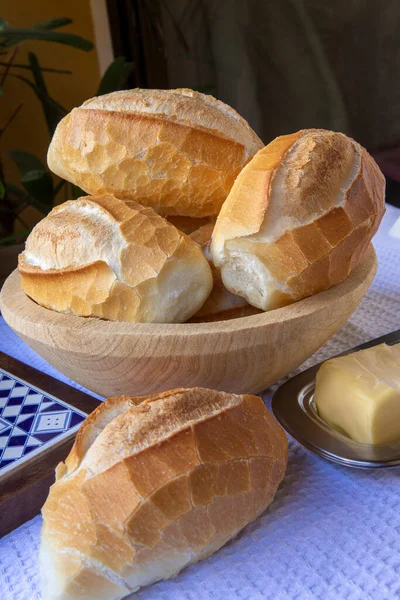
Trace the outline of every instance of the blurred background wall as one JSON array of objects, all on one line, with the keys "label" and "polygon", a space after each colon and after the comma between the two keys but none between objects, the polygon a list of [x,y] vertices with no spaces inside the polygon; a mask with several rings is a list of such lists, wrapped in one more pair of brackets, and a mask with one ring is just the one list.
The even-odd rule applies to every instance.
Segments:
[{"label": "blurred background wall", "polygon": [[[211,85],[217,96],[236,107],[248,119],[266,143],[277,135],[309,127],[323,127],[347,132],[370,149],[394,145],[400,141],[400,85],[395,74],[400,61],[400,5],[398,0],[279,0],[245,0],[164,0],[161,4],[168,80],[171,87],[182,86]],[[178,27],[187,42],[186,48],[179,40]]]}]

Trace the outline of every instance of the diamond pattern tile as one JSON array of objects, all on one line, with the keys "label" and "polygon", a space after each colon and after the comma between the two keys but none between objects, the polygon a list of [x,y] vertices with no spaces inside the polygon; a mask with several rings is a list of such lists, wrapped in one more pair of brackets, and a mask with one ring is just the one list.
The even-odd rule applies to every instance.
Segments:
[{"label": "diamond pattern tile", "polygon": [[84,413],[62,401],[47,394],[0,369],[0,475],[9,470],[32,455],[33,452],[38,453],[62,437],[68,435],[81,424],[86,417]]}]

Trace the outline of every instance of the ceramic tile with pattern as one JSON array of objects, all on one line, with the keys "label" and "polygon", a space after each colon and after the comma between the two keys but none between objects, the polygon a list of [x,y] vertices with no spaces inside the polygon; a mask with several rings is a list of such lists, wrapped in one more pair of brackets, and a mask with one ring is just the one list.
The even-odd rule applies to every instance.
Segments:
[{"label": "ceramic tile with pattern", "polygon": [[63,401],[27,383],[4,370],[0,369],[0,475],[46,448],[75,432],[86,417],[86,414]]}]

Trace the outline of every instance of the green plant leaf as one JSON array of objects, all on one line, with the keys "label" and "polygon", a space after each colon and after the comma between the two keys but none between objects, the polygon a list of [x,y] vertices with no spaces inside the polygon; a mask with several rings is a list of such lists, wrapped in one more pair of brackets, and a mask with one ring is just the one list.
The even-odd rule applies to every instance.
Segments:
[{"label": "green plant leaf", "polygon": [[[8,183],[7,186],[7,190],[10,196],[12,196],[15,204],[18,211],[16,216],[28,205],[32,206],[44,214],[47,214],[49,211],[49,207],[45,204],[38,200],[32,197],[28,192],[17,187],[12,184]],[[15,202],[16,199],[19,202]]]},{"label": "green plant leaf", "polygon": [[18,150],[14,150],[7,153],[17,166],[19,171],[22,176],[27,172],[35,170],[39,170],[46,171],[46,168],[43,164],[39,158],[32,154],[24,151]]},{"label": "green plant leaf", "polygon": [[5,131],[9,128],[12,123],[24,105],[21,103],[16,107],[8,118],[4,125],[0,129],[0,138],[4,135]]},{"label": "green plant leaf", "polygon": [[32,88],[32,89],[41,101],[45,97],[47,97],[49,103],[56,108],[57,108],[61,115],[60,119],[68,113],[65,108],[52,98],[49,96],[44,95],[38,87],[28,79],[21,75],[16,75],[15,73],[14,77],[19,79],[23,81]]},{"label": "green plant leaf", "polygon": [[67,25],[72,24],[73,20],[67,17],[57,17],[59,18],[55,18],[48,20],[42,22],[33,26],[33,28],[41,30],[53,30]]},{"label": "green plant leaf", "polygon": [[29,197],[28,204],[33,207],[35,208],[44,215],[46,215],[50,212],[53,207],[52,205],[47,205],[34,198],[30,196]]},{"label": "green plant leaf", "polygon": [[65,45],[71,46],[84,51],[90,51],[93,47],[93,42],[74,34],[63,32],[56,32],[40,28],[34,27],[28,28],[16,28],[10,27],[0,30],[0,48],[8,48],[27,40],[35,40],[59,43]]},{"label": "green plant leaf", "polygon": [[43,75],[41,71],[39,61],[36,54],[32,52],[28,52],[29,63],[35,82],[36,86],[44,93],[42,94],[48,95],[47,89]]},{"label": "green plant leaf", "polygon": [[40,210],[46,213],[53,207],[53,198],[54,194],[52,177],[48,171],[39,170],[27,171],[22,177],[21,182],[25,189],[32,198],[36,200],[35,204],[38,208],[37,202],[39,202],[41,206]]},{"label": "green plant leaf", "polygon": [[27,82],[33,87],[36,94],[42,103],[42,107],[50,136],[52,136],[58,123],[61,119],[66,114],[66,110],[49,96],[43,75],[40,66],[37,55],[31,52],[28,55],[31,68],[35,83],[34,84],[25,78],[18,76]]},{"label": "green plant leaf", "polygon": [[20,232],[9,235],[3,238],[0,238],[0,246],[9,245],[15,242],[21,243],[27,236],[30,233],[31,229],[27,229]]},{"label": "green plant leaf", "polygon": [[98,96],[123,89],[127,81],[133,70],[134,66],[133,62],[128,62],[125,57],[117,57],[109,66],[105,72],[100,82],[96,95]]},{"label": "green plant leaf", "polygon": [[1,18],[0,19],[0,32],[8,28],[9,26],[8,22],[5,20]]},{"label": "green plant leaf", "polygon": [[28,195],[26,191],[22,190],[16,186],[12,185],[14,184],[7,183],[7,192],[12,195],[16,197],[21,203],[27,203],[28,199]]},{"label": "green plant leaf", "polygon": [[15,220],[18,220],[25,228],[27,225],[20,216],[21,212],[30,204],[36,200],[30,198],[29,194],[25,191],[17,187],[10,183],[7,183],[7,191],[6,202],[3,204],[0,203],[0,207],[5,207],[3,212],[11,218],[9,230]]},{"label": "green plant leaf", "polygon": [[55,186],[53,195],[55,199],[56,196],[64,186],[67,183],[66,180],[61,179],[57,185]]},{"label": "green plant leaf", "polygon": [[18,47],[13,50],[8,58],[7,62],[6,62],[4,71],[1,73],[0,84],[3,89],[4,86],[8,75],[16,57],[18,51]]},{"label": "green plant leaf", "polygon": [[71,194],[70,194],[72,199],[76,199],[87,195],[87,193],[80,188],[74,184],[71,183],[70,185],[71,189]]},{"label": "green plant leaf", "polygon": [[4,184],[2,180],[0,178],[0,199],[3,200],[6,192]]},{"label": "green plant leaf", "polygon": [[[62,69],[55,69],[47,67],[41,67],[42,72],[47,72],[59,74],[72,74],[72,70]],[[13,63],[10,67],[10,69],[20,69],[32,71],[30,65],[23,64],[19,63]],[[0,66],[5,67],[7,67],[9,63],[2,61],[0,61]]]}]

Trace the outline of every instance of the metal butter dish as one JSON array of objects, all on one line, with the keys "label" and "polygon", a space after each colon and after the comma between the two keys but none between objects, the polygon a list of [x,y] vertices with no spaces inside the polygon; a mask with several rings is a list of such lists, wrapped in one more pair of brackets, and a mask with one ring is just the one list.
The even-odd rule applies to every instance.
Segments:
[{"label": "metal butter dish", "polygon": [[[316,374],[322,362],[295,376],[281,386],[275,393],[272,400],[272,411],[285,430],[304,446],[317,454],[330,461],[354,468],[384,468],[400,466],[400,441],[393,443],[374,446],[357,442],[334,430],[318,416],[313,400]],[[398,330],[337,355],[342,356],[383,343],[390,345],[400,342],[400,330]]]}]

